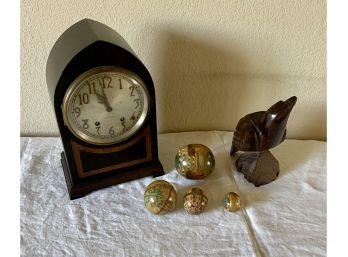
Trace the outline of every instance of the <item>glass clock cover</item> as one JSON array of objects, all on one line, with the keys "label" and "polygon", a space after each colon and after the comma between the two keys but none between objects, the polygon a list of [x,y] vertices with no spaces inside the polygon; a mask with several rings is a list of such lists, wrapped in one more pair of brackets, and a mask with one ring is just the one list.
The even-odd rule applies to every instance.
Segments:
[{"label": "glass clock cover", "polygon": [[69,87],[63,100],[63,115],[65,124],[76,137],[88,143],[101,145],[105,145],[117,143],[127,139],[140,129],[146,118],[149,108],[149,94],[142,80],[133,73],[127,70],[115,67],[100,67],[88,71],[79,76]]}]

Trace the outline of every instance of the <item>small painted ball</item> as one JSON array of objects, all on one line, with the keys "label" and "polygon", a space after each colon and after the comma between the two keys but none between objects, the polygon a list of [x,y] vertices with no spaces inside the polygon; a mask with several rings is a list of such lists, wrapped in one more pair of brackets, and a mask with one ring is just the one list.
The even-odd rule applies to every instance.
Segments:
[{"label": "small painted ball", "polygon": [[227,193],[223,200],[224,208],[229,211],[232,212],[234,212],[240,209],[241,205],[241,201],[239,195],[233,192],[228,192],[230,193]]},{"label": "small painted ball", "polygon": [[203,179],[212,173],[215,164],[215,160],[214,156],[212,152],[209,148],[204,145],[200,144],[190,144],[180,148],[175,158],[175,167],[179,174],[189,179]]},{"label": "small painted ball", "polygon": [[184,207],[188,213],[193,214],[198,214],[202,212],[207,206],[208,202],[208,198],[206,196],[200,188],[192,188],[185,194],[184,199]]},{"label": "small painted ball", "polygon": [[152,213],[157,215],[161,215],[166,213],[174,209],[176,204],[177,194],[174,187],[168,182],[164,180],[155,180],[147,186],[144,194],[144,198],[145,208]]}]

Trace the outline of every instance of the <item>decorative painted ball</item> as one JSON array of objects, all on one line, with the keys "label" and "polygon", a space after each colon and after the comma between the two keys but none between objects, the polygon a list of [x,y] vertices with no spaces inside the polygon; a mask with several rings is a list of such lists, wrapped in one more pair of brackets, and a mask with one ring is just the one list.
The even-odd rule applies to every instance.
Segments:
[{"label": "decorative painted ball", "polygon": [[214,156],[212,152],[209,148],[204,145],[200,144],[190,144],[180,148],[175,158],[175,166],[178,173],[185,177],[189,179],[203,179],[212,173],[215,164],[215,160]]},{"label": "decorative painted ball", "polygon": [[144,195],[144,199],[145,207],[152,213],[157,215],[161,215],[166,213],[174,209],[176,204],[177,194],[175,188],[168,182],[164,180],[155,180],[147,186]]},{"label": "decorative painted ball", "polygon": [[241,205],[241,201],[239,195],[233,192],[228,192],[230,193],[227,193],[223,200],[224,208],[229,211],[232,212],[234,212],[240,209]]},{"label": "decorative painted ball", "polygon": [[184,199],[184,207],[188,213],[193,214],[198,214],[202,212],[207,206],[208,202],[208,198],[206,196],[200,188],[192,188],[185,194]]}]

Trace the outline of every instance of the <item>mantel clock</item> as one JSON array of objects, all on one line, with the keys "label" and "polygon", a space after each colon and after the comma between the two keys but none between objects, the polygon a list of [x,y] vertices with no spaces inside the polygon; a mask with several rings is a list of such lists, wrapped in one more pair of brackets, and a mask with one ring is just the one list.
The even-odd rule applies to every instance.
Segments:
[{"label": "mantel clock", "polygon": [[85,19],[70,27],[58,38],[49,55],[46,69],[47,85],[53,105],[64,149],[61,155],[61,161],[69,193],[71,199],[79,198],[94,190],[146,176],[158,176],[164,174],[162,166],[158,159],[155,92],[153,81],[148,71],[123,38],[113,30],[105,25],[89,19]]}]

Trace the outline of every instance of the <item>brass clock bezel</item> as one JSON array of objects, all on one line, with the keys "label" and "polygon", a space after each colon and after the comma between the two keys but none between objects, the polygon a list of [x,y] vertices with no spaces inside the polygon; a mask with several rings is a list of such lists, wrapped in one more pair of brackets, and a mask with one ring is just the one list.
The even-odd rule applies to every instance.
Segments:
[{"label": "brass clock bezel", "polygon": [[[150,96],[145,84],[137,75],[130,71],[120,67],[112,66],[103,66],[94,68],[87,71],[78,76],[70,85],[67,90],[63,99],[62,107],[63,119],[65,125],[74,136],[87,143],[95,145],[112,145],[126,140],[135,134],[141,128],[145,121],[148,115],[150,107]],[[84,81],[90,77],[100,73],[104,73],[109,72],[117,73],[125,77],[135,85],[142,87],[145,93],[144,98],[144,107],[141,116],[131,129],[120,135],[113,138],[112,137],[104,138],[96,138],[88,135],[82,132],[75,126],[69,121],[68,109],[69,103],[77,90],[82,86]]]}]

